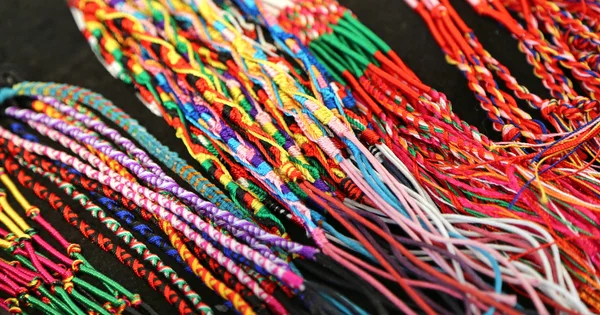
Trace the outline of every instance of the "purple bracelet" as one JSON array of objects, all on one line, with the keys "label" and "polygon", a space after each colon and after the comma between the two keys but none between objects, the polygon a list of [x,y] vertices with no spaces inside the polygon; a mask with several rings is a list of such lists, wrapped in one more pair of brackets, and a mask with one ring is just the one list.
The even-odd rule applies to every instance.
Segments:
[{"label": "purple bracelet", "polygon": [[[97,150],[125,166],[141,178],[145,178],[156,175],[143,169],[141,165],[122,152],[113,149],[109,143],[103,141],[92,135],[84,133],[81,129],[70,125],[60,120],[52,118],[44,114],[38,113],[25,109],[16,109],[11,107],[6,110],[7,114],[11,116],[25,121],[33,128],[57,141],[61,142],[66,147],[72,145],[69,138],[63,135],[69,135],[81,142],[92,146]],[[144,187],[136,183],[130,183],[129,187],[138,193],[166,208],[176,213],[183,213],[187,214],[190,210],[182,204],[155,192],[150,192]],[[266,257],[278,264],[287,267],[287,263],[276,256],[273,253],[268,247],[245,233],[243,240],[258,250]],[[93,161],[87,160],[94,165],[99,166],[100,171],[105,172],[109,171],[109,167],[98,159]],[[48,131],[44,128],[56,128],[61,132],[53,131]],[[79,153],[80,148],[71,147],[72,150]],[[205,204],[214,207],[211,203],[204,202]],[[86,156],[92,153],[86,150]],[[126,184],[129,182],[123,179]],[[41,127],[43,125],[49,127]],[[61,141],[62,138],[65,142]]]},{"label": "purple bracelet", "polygon": [[[296,289],[303,289],[303,279],[294,273],[286,266],[279,266],[247,246],[217,231],[199,217],[183,207],[172,207],[173,213],[147,198],[158,198],[158,194],[136,183],[130,183],[132,188],[127,187],[125,179],[104,164],[105,172],[97,171],[90,166],[82,162],[75,157],[65,153],[43,145],[25,140],[13,134],[4,128],[0,128],[0,135],[8,140],[13,141],[16,145],[39,155],[43,155],[71,166],[81,173],[114,189],[133,201],[140,206],[168,221],[178,230],[182,232],[189,238],[195,241],[198,246],[203,247],[201,235],[183,221],[179,220],[176,216],[181,216],[209,235],[224,246],[245,257],[255,263],[290,287]],[[31,122],[38,131],[48,134],[52,139],[57,139],[64,145],[70,148],[92,164],[100,165],[104,163],[81,146],[61,133],[34,122]]]}]

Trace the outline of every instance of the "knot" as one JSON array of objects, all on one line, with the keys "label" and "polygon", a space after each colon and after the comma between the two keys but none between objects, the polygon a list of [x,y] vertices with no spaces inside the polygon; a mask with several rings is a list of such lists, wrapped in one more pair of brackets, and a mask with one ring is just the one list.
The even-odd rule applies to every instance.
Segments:
[{"label": "knot", "polygon": [[346,192],[349,197],[353,200],[365,201],[366,196],[365,195],[360,189],[349,177],[346,177],[341,180],[339,184],[342,188],[343,191]]},{"label": "knot", "polygon": [[198,113],[201,117],[202,114],[206,114],[211,115],[211,113],[209,109],[206,106],[194,104],[194,108]]},{"label": "knot", "polygon": [[293,182],[303,181],[302,180],[302,173],[289,161],[282,165],[281,169],[284,173],[287,178],[288,178]]},{"label": "knot", "polygon": [[[223,113],[226,114],[223,116],[228,116],[229,119],[236,123],[240,123],[240,125],[243,121],[242,117],[242,113],[236,108],[234,108],[232,107],[230,111],[227,113],[228,112]],[[225,106],[230,107],[229,105],[225,105]]]},{"label": "knot", "polygon": [[115,310],[114,309],[111,303],[109,302],[105,302],[102,306],[102,308],[110,312],[111,313],[117,313],[113,311]]},{"label": "knot", "polygon": [[12,314],[22,314],[22,311],[19,305],[19,303],[17,299],[15,298],[7,298],[4,302],[4,303],[9,309],[9,313]]},{"label": "knot", "polygon": [[195,83],[196,88],[200,91],[203,92],[209,88],[208,83],[203,79],[197,79],[197,81]]},{"label": "knot", "polygon": [[334,117],[333,112],[326,107],[321,107],[314,111],[313,110],[313,114],[318,120],[327,125],[333,118]]},{"label": "knot", "polygon": [[142,302],[141,296],[138,294],[134,294],[133,297],[130,302],[132,306],[136,307],[140,305]]},{"label": "knot", "polygon": [[110,305],[116,306],[120,309],[121,308],[125,309],[124,308],[131,305],[129,302],[122,298],[119,298],[115,301],[116,302]]},{"label": "knot", "polygon": [[502,136],[505,141],[512,141],[519,138],[521,135],[521,130],[514,125],[512,124],[507,124],[502,127]]},{"label": "knot", "polygon": [[547,119],[552,115],[558,106],[558,102],[556,99],[552,99],[541,104],[541,113],[544,118]]},{"label": "knot", "polygon": [[6,235],[5,239],[8,241],[13,242],[11,243],[16,243],[17,239],[18,240],[16,235],[14,233],[10,233]]},{"label": "knot", "polygon": [[32,219],[36,218],[39,214],[40,213],[40,209],[36,206],[30,206],[26,211],[26,216],[31,218]]},{"label": "knot", "polygon": [[597,106],[597,101],[591,101],[586,99],[585,101],[581,100],[575,101],[576,106],[574,106],[568,102],[564,101],[552,100],[541,105],[541,111],[544,118],[547,118],[553,114],[555,114],[570,120],[578,118],[581,118],[583,114],[581,109],[586,108],[590,111],[595,109]]},{"label": "knot", "polygon": [[581,118],[583,114],[579,108],[575,107],[570,104],[566,103],[564,103],[557,107],[557,108],[555,112],[560,115],[567,119],[572,120],[573,120],[577,118]]},{"label": "knot", "polygon": [[21,287],[19,287],[16,291],[16,295],[19,296],[20,296],[27,293],[28,292],[27,288]]},{"label": "knot", "polygon": [[72,282],[72,281],[74,278],[74,276],[72,272],[68,270],[67,269],[64,273],[63,278],[63,282]]},{"label": "knot", "polygon": [[117,307],[115,311],[116,314],[122,314],[125,309],[129,306],[127,302],[124,300],[120,298],[116,301],[115,305],[117,306]]},{"label": "knot", "polygon": [[67,293],[71,294],[74,287],[74,285],[72,281],[67,281],[69,282],[64,282],[63,287],[63,288]]},{"label": "knot", "polygon": [[12,314],[22,314],[22,312],[21,308],[17,306],[14,306],[9,308],[9,313]]},{"label": "knot", "polygon": [[12,297],[13,298],[8,298],[4,300],[4,304],[9,307],[16,306],[20,305],[19,304],[18,300],[16,298]]},{"label": "knot", "polygon": [[81,248],[79,244],[78,244],[73,243],[68,246],[67,251],[68,255],[70,256],[76,253],[81,253]]},{"label": "knot", "polygon": [[52,293],[52,294],[56,294],[56,288],[63,287],[63,282],[59,280],[55,280],[50,283],[50,289]]},{"label": "knot", "polygon": [[364,141],[368,144],[371,145],[375,145],[381,143],[381,139],[378,134],[374,131],[370,129],[365,129],[364,131],[360,133],[359,138]]},{"label": "knot", "polygon": [[211,90],[204,90],[206,91],[201,91],[203,92],[202,95],[206,101],[210,104],[215,105],[215,100],[217,100],[218,95],[214,92]]},{"label": "knot", "polygon": [[28,285],[29,288],[33,291],[37,290],[42,284],[42,282],[40,278],[39,277],[35,277]]},{"label": "knot", "polygon": [[229,128],[223,128],[220,133],[220,135],[223,140],[223,141],[227,141],[231,139],[235,139],[236,137],[234,131]]},{"label": "knot", "polygon": [[576,106],[581,112],[586,113],[592,112],[596,113],[599,111],[600,107],[600,102],[596,100],[592,100],[587,98],[582,97],[578,97],[575,101],[576,102]]}]

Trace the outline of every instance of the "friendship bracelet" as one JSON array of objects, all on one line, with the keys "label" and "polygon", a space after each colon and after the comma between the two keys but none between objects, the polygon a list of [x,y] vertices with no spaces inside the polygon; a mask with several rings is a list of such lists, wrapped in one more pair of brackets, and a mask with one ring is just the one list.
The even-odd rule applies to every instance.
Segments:
[{"label": "friendship bracelet", "polygon": [[[264,233],[247,228],[250,224],[243,224],[243,221],[233,219],[232,217],[223,211],[213,208],[209,208],[211,213],[216,214],[216,217],[229,222],[234,221],[236,227],[242,227],[244,230],[253,234],[260,239],[266,241],[272,240],[277,241],[288,250],[300,253],[300,245],[296,244],[288,244],[280,238],[270,237],[271,238],[266,238]],[[119,141],[123,141],[114,131],[97,121],[92,123],[91,119],[80,114],[78,115],[69,110],[68,106],[63,105],[58,108],[63,111],[74,114],[75,118],[96,129],[103,130],[101,133],[109,134]],[[173,187],[166,186],[178,196],[186,196],[189,203],[197,205],[197,207],[201,207],[206,204],[196,197],[179,187],[174,185],[172,180],[170,180]],[[162,183],[154,174],[146,173],[143,178],[147,178],[148,182],[157,185],[161,185]],[[308,257],[310,257],[310,249],[302,250],[301,252]],[[49,99],[44,99],[59,107],[59,105],[55,100]],[[143,161],[148,159],[142,157]],[[198,209],[195,206],[194,209]],[[201,209],[205,211],[207,209]]]},{"label": "friendship bracelet", "polygon": [[[130,164],[131,164],[132,160],[128,160],[131,162],[127,162],[127,158],[125,158],[125,163]],[[94,139],[90,137],[86,137],[86,139],[91,139],[91,141],[94,141]],[[69,129],[72,130],[74,132],[78,131],[75,129]],[[163,199],[163,204],[167,204],[166,203]],[[107,148],[106,147],[106,146],[102,146],[102,148]],[[271,254],[269,251],[267,254]],[[53,120],[57,122],[59,121],[55,120]],[[123,155],[121,155],[119,156],[123,157]],[[120,160],[118,157],[117,160]],[[62,125],[60,126],[65,126],[63,125]],[[107,151],[105,150],[104,150],[105,152]],[[81,135],[80,137],[82,137]],[[100,149],[102,150],[104,149]],[[161,202],[160,200],[159,202]],[[89,142],[88,143],[89,145]],[[160,199],[160,196],[159,197]]]},{"label": "friendship bracelet", "polygon": [[[208,176],[204,177],[147,133],[143,127],[101,97],[81,89],[51,84],[22,83],[7,92],[37,97],[39,113],[10,107],[7,113],[24,121],[77,153],[90,164],[66,161],[70,156],[22,140],[6,132],[1,133],[25,149],[61,162],[44,171],[56,171],[63,179],[80,178],[79,184],[111,198],[113,206],[125,202],[118,197],[123,192],[136,215],[158,226],[188,265],[201,263],[218,278],[238,277],[225,285],[240,293],[258,311],[272,298],[280,301],[269,308],[302,313],[295,303],[288,303],[293,296],[323,312],[363,313],[365,304],[344,297],[336,290],[351,286],[373,299],[377,313],[392,309],[410,313],[464,312],[527,311],[532,304],[537,313],[546,314],[549,307],[568,313],[587,313],[595,304],[597,249],[596,231],[598,176],[592,166],[597,157],[594,68],[594,10],[580,12],[576,3],[535,1],[529,10],[525,2],[498,1],[474,3],[483,12],[510,29],[554,98],[546,100],[528,91],[481,45],[447,1],[411,1],[407,3],[423,17],[448,58],[466,75],[469,85],[506,142],[494,142],[457,117],[445,96],[421,82],[388,46],[335,1],[193,1],[161,0],[115,1],[83,0],[70,3],[81,30],[113,75],[135,86],[144,104],[167,121]],[[146,149],[192,185],[208,203],[180,187],[134,145],[101,124],[85,106],[96,109],[129,132]],[[322,251],[289,241],[285,222],[303,225]],[[554,130],[534,119],[517,105],[520,100],[540,111]],[[302,271],[302,287],[291,284],[276,269]],[[523,15],[527,28],[512,19],[504,7]],[[567,73],[583,84],[583,95],[576,93]],[[551,38],[547,41],[536,28],[539,23]],[[331,271],[331,279],[322,280],[321,268]],[[497,87],[497,79],[505,83],[508,89]],[[102,180],[101,186],[86,177]],[[406,293],[410,301],[398,298]],[[238,241],[248,247],[237,248]]]},{"label": "friendship bracelet", "polygon": [[[69,178],[65,178],[67,179],[72,183],[77,183],[79,181],[75,176],[74,178],[72,173],[66,176],[70,176]],[[242,307],[241,311],[251,312],[251,310],[247,309],[247,307],[243,308]],[[35,164],[31,162],[33,161],[29,161],[30,164]],[[47,175],[51,173],[45,173]],[[156,258],[157,257],[153,258],[156,259]],[[85,183],[84,186],[86,185]],[[146,256],[148,255],[143,255]],[[168,277],[171,278],[173,277]]]},{"label": "friendship bracelet", "polygon": [[81,227],[80,231],[85,231],[84,235],[91,240],[99,245],[103,250],[112,252],[123,263],[133,268],[137,275],[142,278],[146,278],[153,288],[164,294],[168,301],[172,303],[179,309],[180,313],[191,314],[192,310],[186,305],[168,285],[164,283],[151,271],[146,270],[144,266],[135,258],[129,255],[124,249],[119,246],[115,246],[110,240],[100,233],[97,232],[75,214],[68,205],[64,204],[60,198],[47,190],[44,186],[39,183],[34,183],[21,167],[11,158],[2,153],[6,169],[9,173],[16,177],[23,186],[34,190],[34,191],[39,198],[48,200],[53,208],[57,211],[61,212],[67,221],[72,225]]},{"label": "friendship bracelet", "polygon": [[[16,249],[21,255],[25,254],[32,258],[36,269],[39,270],[47,281],[54,282],[49,279],[50,275],[44,272],[44,268],[40,263],[47,266],[62,275],[65,280],[65,288],[68,288],[69,293],[78,295],[80,300],[84,301],[87,305],[94,304],[88,300],[80,296],[78,292],[72,291],[72,282],[81,287],[85,287],[89,289],[93,292],[106,299],[116,307],[120,313],[125,306],[125,302],[116,300],[103,292],[93,288],[86,282],[72,276],[71,272],[54,264],[49,260],[40,256],[41,261],[36,260],[31,247],[29,247],[25,243],[26,253],[20,249]],[[84,261],[82,260],[72,261],[59,253],[44,241],[36,234],[33,234],[32,229],[27,228],[28,233],[37,241],[35,242],[41,244],[56,257],[73,267],[73,273],[82,269],[90,269],[88,265],[81,265]],[[28,204],[12,183],[7,179],[5,174],[1,175],[3,181],[15,195],[20,203],[33,211],[37,209]],[[5,197],[0,197],[0,203],[5,211],[10,215],[10,217],[16,219],[20,226],[26,226],[26,225],[7,202]],[[115,288],[127,294],[128,291],[117,285],[103,275],[97,278],[106,284],[110,284]],[[21,233],[15,230],[15,226],[6,221],[6,216],[2,219],[14,232]],[[14,240],[14,234],[5,234]],[[44,222],[43,218],[39,217],[37,222]],[[59,236],[54,230],[55,238]],[[129,292],[128,297],[132,296]],[[69,248],[73,247],[71,244]]]},{"label": "friendship bracelet", "polygon": [[[107,171],[113,177],[110,179],[104,175],[92,170],[78,161],[72,161],[67,154],[63,154],[48,147],[26,141],[19,138],[15,138],[9,133],[3,132],[7,138],[13,138],[14,143],[25,146],[35,152],[57,158],[64,162],[73,166],[80,172],[84,173],[91,178],[96,178],[110,185],[113,189],[117,187],[117,183],[122,179],[116,174],[111,174],[111,170]],[[132,196],[134,201],[139,205],[145,207],[149,210],[155,212],[173,222],[177,222],[177,219],[167,214],[165,209],[158,205],[147,204],[146,198],[159,197],[154,201],[166,205],[170,204],[160,196],[150,194],[141,187],[135,183],[131,183],[131,188],[141,192],[145,196],[134,196],[130,193],[131,189],[126,187],[119,187],[127,196]],[[253,258],[251,249],[247,254],[243,245],[238,251],[248,257],[246,258],[253,259],[258,264],[264,267],[269,271],[280,277],[286,274],[286,270],[276,266],[269,262]],[[67,147],[71,147],[74,151],[79,153],[82,157],[87,159],[90,152],[72,142],[63,142]],[[198,228],[203,229],[211,234],[211,227],[202,223],[201,221],[194,219],[194,225]],[[179,214],[184,214],[190,211],[172,206],[171,210]],[[51,137],[55,136],[62,137],[56,133],[51,133]],[[93,163],[99,161],[92,158],[89,161]],[[43,131],[42,125],[38,125],[38,130]],[[65,137],[60,141],[69,141]],[[293,278],[288,278],[289,282]],[[104,168],[100,165],[100,169]]]},{"label": "friendship bracelet", "polygon": [[166,278],[171,280],[173,285],[184,293],[193,305],[205,312],[210,313],[210,309],[205,305],[199,303],[200,298],[192,291],[184,280],[178,277],[176,273],[169,267],[164,265],[158,256],[152,253],[128,231],[121,227],[118,222],[104,213],[101,208],[94,204],[84,195],[78,192],[74,187],[67,183],[77,183],[74,178],[65,178],[62,180],[53,176],[51,172],[41,170],[32,159],[26,161],[30,168],[37,167],[34,171],[39,174],[51,179],[55,184],[72,197],[77,196],[77,201],[88,211],[95,217],[99,219],[102,223],[120,238],[143,259],[151,263],[158,273],[162,273]]},{"label": "friendship bracelet", "polygon": [[[43,244],[46,249],[51,252],[53,256],[59,258],[73,268],[73,272],[55,264],[41,255],[37,260],[37,255],[32,248],[25,243],[25,251],[17,247],[15,252],[19,255],[27,255],[31,260],[33,264],[28,263],[31,267],[40,272],[45,281],[51,281],[54,290],[55,282],[51,279],[49,274],[44,271],[46,266],[55,272],[58,272],[64,280],[64,286],[68,293],[79,301],[101,313],[109,314],[103,308],[121,313],[126,307],[125,301],[116,299],[85,282],[74,275],[80,271],[84,274],[92,275],[103,283],[112,290],[116,289],[124,293],[130,298],[132,297],[138,301],[132,300],[137,306],[139,302],[139,297],[133,295],[125,289],[111,280],[95,271],[73,249],[73,253],[78,260],[73,261],[67,258],[54,249],[44,241],[41,240],[37,234],[31,234],[37,243]],[[30,206],[20,193],[4,173],[0,176],[2,181],[16,197],[20,204],[29,207],[25,209],[33,209],[38,222],[45,222],[36,207]],[[7,212],[11,218],[17,219],[18,225],[25,227],[26,223],[21,219],[6,201],[6,194],[0,198],[3,210]],[[108,300],[107,304],[101,306],[97,306],[90,300],[77,291],[77,288],[82,288],[97,296]],[[2,221],[18,234],[21,232],[4,217]],[[60,238],[60,234],[50,228],[49,231],[56,238]],[[64,298],[66,297],[65,292],[61,291],[60,295]],[[75,248],[74,244],[69,244],[68,249]],[[3,232],[6,236],[15,235],[7,232]],[[76,312],[77,308],[70,307],[70,309]],[[46,223],[41,226],[47,227],[50,226]],[[5,268],[10,267],[10,265],[4,264]],[[30,227],[26,231],[33,231]],[[73,284],[77,286],[74,291]],[[20,260],[23,264],[27,261]],[[66,300],[70,305],[74,305]],[[19,242],[17,239],[12,240]],[[113,304],[111,307],[109,303]]]},{"label": "friendship bracelet", "polygon": [[39,128],[38,127],[38,129],[39,129]]}]

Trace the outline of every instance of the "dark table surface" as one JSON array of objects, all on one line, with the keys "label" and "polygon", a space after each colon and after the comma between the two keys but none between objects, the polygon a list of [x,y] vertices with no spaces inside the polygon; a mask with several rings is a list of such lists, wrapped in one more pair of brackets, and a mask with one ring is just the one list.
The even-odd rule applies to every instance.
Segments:
[{"label": "dark table surface", "polygon": [[[0,5],[0,62],[15,65],[24,79],[32,81],[52,81],[82,86],[102,94],[146,125],[157,138],[191,162],[179,140],[175,138],[170,127],[159,118],[151,114],[137,99],[125,84],[114,79],[99,63],[75,25],[64,0],[1,0]],[[419,16],[413,12],[400,0],[339,0],[358,15],[363,22],[385,40],[424,82],[447,94],[459,116],[494,138],[496,137],[486,116],[467,87],[466,81],[456,68],[446,63],[444,57]],[[139,293],[160,314],[172,314],[176,312],[155,292],[113,256],[100,250],[81,236],[79,232],[68,224],[45,203],[39,201],[36,203],[68,240],[82,244],[84,256],[101,271],[122,283],[128,288]],[[516,43],[504,29],[500,29],[491,20],[480,17],[462,0],[452,2],[468,25],[473,28],[484,46],[513,72],[514,76],[534,92],[545,95],[540,82],[533,76],[531,68],[526,64],[524,56],[517,50]],[[164,260],[184,276],[209,304],[215,300],[215,295],[209,291],[197,280],[189,276],[170,259]],[[36,200],[31,194],[27,193],[31,200]]]}]

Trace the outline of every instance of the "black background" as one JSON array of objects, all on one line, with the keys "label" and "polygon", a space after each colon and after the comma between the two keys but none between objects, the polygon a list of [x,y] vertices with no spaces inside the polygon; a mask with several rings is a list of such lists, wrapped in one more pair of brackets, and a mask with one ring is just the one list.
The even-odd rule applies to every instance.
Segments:
[{"label": "black background", "polygon": [[[171,128],[159,118],[151,114],[137,99],[125,84],[114,79],[99,63],[73,21],[64,0],[0,0],[0,62],[15,65],[24,79],[32,81],[51,81],[82,86],[102,94],[141,122],[162,142],[191,162],[179,140],[175,138]],[[339,0],[356,14],[365,24],[385,40],[424,82],[447,94],[459,116],[485,133],[496,138],[484,111],[480,107],[466,85],[466,81],[456,68],[447,64],[440,50],[420,17],[400,0]],[[82,244],[84,256],[100,271],[123,284],[129,289],[140,294],[160,314],[172,314],[176,312],[155,292],[113,256],[100,250],[81,236],[79,232],[64,221],[45,204],[28,193],[30,200],[35,202],[68,240]],[[545,97],[540,82],[532,75],[532,68],[526,64],[524,56],[517,50],[516,43],[504,29],[498,27],[493,21],[479,16],[462,0],[452,2],[468,25],[474,29],[481,42],[492,54],[509,68],[517,79],[531,90]],[[179,268],[175,268],[179,274],[184,276],[210,306],[215,299],[214,294],[206,289],[199,281],[187,275]],[[166,260],[172,266],[177,267],[173,262]]]}]

